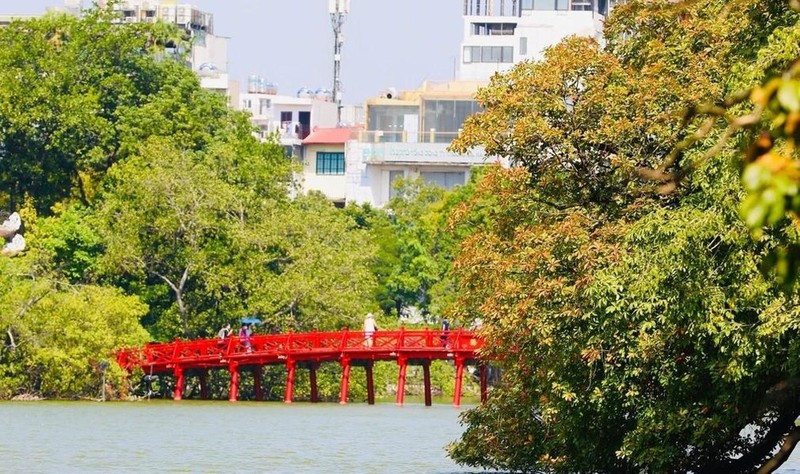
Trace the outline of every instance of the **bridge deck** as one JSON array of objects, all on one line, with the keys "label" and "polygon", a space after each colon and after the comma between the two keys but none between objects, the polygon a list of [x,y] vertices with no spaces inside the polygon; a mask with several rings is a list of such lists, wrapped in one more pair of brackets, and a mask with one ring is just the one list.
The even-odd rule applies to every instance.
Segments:
[{"label": "bridge deck", "polygon": [[[406,365],[421,365],[425,368],[426,404],[430,405],[430,384],[429,365],[431,360],[452,360],[456,366],[454,405],[459,406],[464,365],[476,362],[484,340],[470,331],[461,329],[446,332],[427,330],[401,330],[375,332],[370,346],[364,333],[347,331],[252,335],[248,341],[235,336],[224,339],[177,340],[169,343],[149,344],[141,348],[128,349],[118,352],[118,363],[129,371],[139,368],[148,374],[171,374],[176,377],[175,400],[181,399],[186,371],[201,372],[201,394],[204,390],[205,372],[209,369],[228,369],[231,373],[230,400],[238,399],[239,367],[252,368],[257,381],[256,398],[259,399],[261,366],[284,364],[287,368],[287,390],[284,400],[291,403],[295,366],[307,366],[312,372],[312,401],[315,401],[316,383],[315,371],[318,364],[326,362],[339,362],[343,368],[340,402],[346,402],[350,365],[364,366],[367,371],[368,401],[374,403],[374,391],[372,387],[372,364],[376,361],[397,361],[399,368],[397,402],[402,405]],[[481,386],[483,399],[486,391],[485,367],[481,366]]]}]

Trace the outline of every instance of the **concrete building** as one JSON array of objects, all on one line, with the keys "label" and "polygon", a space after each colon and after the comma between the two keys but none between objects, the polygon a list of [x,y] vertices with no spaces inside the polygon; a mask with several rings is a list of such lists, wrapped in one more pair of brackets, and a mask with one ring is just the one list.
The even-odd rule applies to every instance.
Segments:
[{"label": "concrete building", "polygon": [[347,196],[346,165],[346,144],[351,141],[357,129],[341,128],[321,128],[313,131],[308,137],[303,140],[303,170],[300,179],[303,192],[319,191],[326,195],[331,201],[338,205],[345,205]]},{"label": "concrete building", "polygon": [[526,60],[540,60],[544,49],[557,43],[568,35],[590,36],[601,40],[603,21],[613,6],[614,0],[465,0],[463,14],[464,30],[457,76],[458,80],[487,80],[496,72],[506,72],[516,63]]},{"label": "concrete building", "polygon": [[[119,23],[135,23],[163,21],[174,24],[184,30],[192,45],[187,61],[187,67],[199,75],[202,88],[215,91],[227,97],[230,106],[238,104],[238,87],[229,79],[227,50],[229,38],[216,35],[214,29],[213,14],[206,12],[191,4],[170,0],[122,0],[114,5],[114,10],[120,14]],[[72,14],[79,14],[86,5],[92,3],[84,0],[65,0],[64,9]],[[97,3],[102,7],[107,2],[101,1]]]},{"label": "concrete building", "polygon": [[480,148],[467,155],[460,155],[446,150],[468,116],[480,109],[473,96],[482,82],[455,81],[451,82],[426,82],[417,90],[404,92],[386,91],[380,97],[368,100],[365,106],[367,119],[366,129],[355,132],[345,146],[345,164],[346,202],[367,203],[379,207],[386,205],[395,192],[393,185],[398,178],[421,179],[448,189],[467,183],[472,167],[492,162]]},{"label": "concrete building", "polygon": [[256,76],[251,76],[248,82],[248,89],[246,93],[241,93],[237,109],[251,113],[251,122],[258,128],[260,137],[266,139],[273,135],[277,135],[287,154],[298,159],[302,158],[302,141],[316,128],[329,128],[337,126],[337,106],[323,90],[318,94],[302,89],[295,96],[279,95],[276,86]]}]

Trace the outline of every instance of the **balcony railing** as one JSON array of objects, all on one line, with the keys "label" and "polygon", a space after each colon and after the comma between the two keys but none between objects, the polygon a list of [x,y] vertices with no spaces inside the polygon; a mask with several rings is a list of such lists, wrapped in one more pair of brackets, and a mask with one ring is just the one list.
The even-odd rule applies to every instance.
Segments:
[{"label": "balcony railing", "polygon": [[353,133],[353,139],[365,143],[428,143],[449,144],[458,136],[458,132],[439,132],[432,129],[427,131],[372,131],[358,130]]}]

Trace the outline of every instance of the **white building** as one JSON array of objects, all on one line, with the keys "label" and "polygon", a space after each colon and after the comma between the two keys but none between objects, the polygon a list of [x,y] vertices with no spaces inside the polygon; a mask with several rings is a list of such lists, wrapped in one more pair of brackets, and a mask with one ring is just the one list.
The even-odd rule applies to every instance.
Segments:
[{"label": "white building", "polygon": [[308,137],[303,140],[303,167],[300,179],[303,192],[317,191],[321,192],[337,205],[344,205],[347,199],[346,160],[345,156],[347,144],[353,139],[353,135],[357,129],[343,128],[320,128],[313,131]]},{"label": "white building", "polygon": [[[215,35],[213,14],[206,12],[191,4],[170,0],[122,0],[114,5],[114,10],[119,13],[121,23],[155,22],[159,20],[177,25],[187,33],[192,43],[191,51],[187,59],[187,67],[199,75],[202,88],[215,91],[228,97],[229,106],[238,103],[238,89],[229,78],[227,50],[229,38]],[[88,2],[84,0],[65,0],[65,10],[78,15]],[[106,2],[101,0],[97,5],[104,6]]]},{"label": "white building", "polygon": [[328,128],[336,126],[337,118],[337,108],[328,95],[321,94],[315,95],[307,91],[301,91],[295,96],[278,95],[276,86],[262,82],[259,78],[258,86],[253,84],[254,76],[251,76],[248,87],[248,92],[239,94],[238,109],[251,113],[251,121],[260,131],[260,137],[264,139],[276,134],[289,155],[300,159],[302,141],[316,128]]},{"label": "white building", "polygon": [[348,203],[367,203],[379,207],[386,205],[394,194],[394,183],[398,178],[419,179],[449,189],[466,183],[473,167],[494,162],[480,148],[467,155],[460,155],[446,150],[467,117],[480,109],[473,96],[481,82],[454,81],[441,83],[425,82],[419,90],[388,94],[366,101],[366,129],[353,133],[353,138],[346,143],[344,175],[346,188],[345,197]]},{"label": "white building", "polygon": [[463,14],[464,28],[457,78],[461,80],[488,80],[494,73],[507,71],[516,63],[526,60],[540,60],[544,49],[554,45],[567,36],[574,35],[595,37],[600,41],[602,34],[602,23],[613,4],[612,0],[465,0]]}]

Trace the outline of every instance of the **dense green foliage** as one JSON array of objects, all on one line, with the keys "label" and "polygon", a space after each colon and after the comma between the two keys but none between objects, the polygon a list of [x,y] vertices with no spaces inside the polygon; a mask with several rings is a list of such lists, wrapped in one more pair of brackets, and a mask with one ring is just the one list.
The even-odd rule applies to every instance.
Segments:
[{"label": "dense green foliage", "polygon": [[[454,147],[461,150],[480,145],[521,165],[514,170],[492,170],[476,192],[476,209],[488,214],[474,234],[465,239],[454,267],[462,294],[452,311],[460,318],[481,316],[488,345],[487,356],[498,358],[504,370],[504,386],[492,394],[488,403],[466,414],[467,431],[451,448],[452,457],[461,463],[507,470],[558,472],[734,472],[772,471],[796,444],[799,390],[797,294],[784,291],[780,281],[758,271],[765,255],[796,240],[796,229],[787,225],[753,238],[740,218],[742,150],[752,137],[691,113],[701,104],[723,103],[740,90],[759,84],[798,54],[798,15],[784,3],[758,0],[677,2],[632,0],[618,6],[606,26],[607,45],[601,48],[591,40],[572,38],[549,50],[542,63],[525,63],[498,77],[478,94],[487,111],[470,119]],[[496,199],[488,210],[479,199]]]},{"label": "dense green foliage", "polygon": [[[0,350],[0,398],[26,392],[49,397],[100,396],[101,361],[112,359],[115,348],[142,344],[144,341],[214,335],[220,326],[246,316],[262,317],[268,330],[335,329],[360,326],[364,313],[373,306],[375,279],[369,267],[377,251],[368,232],[318,194],[292,198],[294,168],[277,143],[257,140],[246,115],[228,109],[224,97],[200,88],[198,79],[172,47],[182,33],[167,24],[114,25],[110,12],[95,10],[80,18],[56,14],[12,24],[0,33],[0,207],[22,210],[28,249],[23,256],[1,260],[0,322],[6,342]],[[106,379],[121,390],[119,369],[112,365]]]}]

